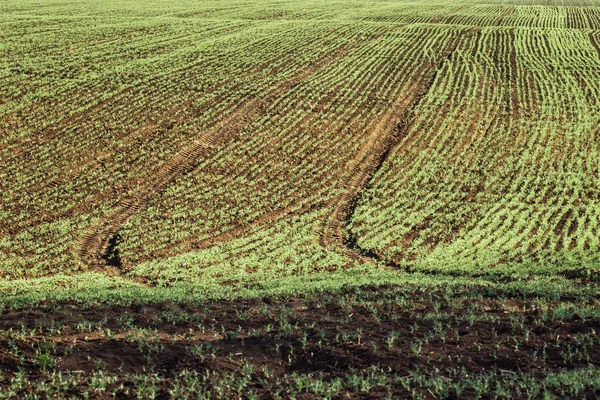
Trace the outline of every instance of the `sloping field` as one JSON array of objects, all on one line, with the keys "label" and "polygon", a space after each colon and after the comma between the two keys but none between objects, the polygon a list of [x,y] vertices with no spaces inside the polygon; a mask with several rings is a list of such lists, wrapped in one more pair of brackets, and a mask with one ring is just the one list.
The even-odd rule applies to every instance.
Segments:
[{"label": "sloping field", "polygon": [[[9,0],[0,10],[0,344],[0,387],[18,398],[35,392],[39,384],[59,388],[56,395],[151,396],[139,386],[142,358],[157,396],[186,397],[173,388],[199,384],[209,397],[329,397],[343,396],[462,397],[506,392],[505,397],[598,395],[600,388],[599,296],[600,252],[600,0],[379,1],[139,1],[87,0],[42,2]],[[72,340],[92,339],[128,356],[105,359],[95,344],[66,346]],[[246,368],[267,352],[260,378]],[[65,387],[53,380],[58,370],[70,377]],[[247,380],[237,392],[226,383],[233,378]],[[417,369],[398,363],[408,353]],[[576,378],[583,382],[574,392],[567,388]],[[446,335],[453,336],[454,350],[446,347]],[[47,308],[48,318],[40,318],[38,307]],[[292,303],[290,313],[273,310]],[[248,317],[223,319],[224,312]],[[251,314],[262,323],[244,324]],[[214,379],[200,371],[216,371]]]},{"label": "sloping field", "polygon": [[516,28],[512,29],[483,29],[478,36],[464,42],[438,75],[437,82],[420,104],[414,121],[404,138],[394,147],[352,216],[352,232],[359,247],[375,252],[384,260],[417,270],[466,274],[497,274],[515,276],[566,274],[596,274],[600,272],[599,243],[599,204],[600,71],[594,34],[586,31],[559,29],[547,30]]}]

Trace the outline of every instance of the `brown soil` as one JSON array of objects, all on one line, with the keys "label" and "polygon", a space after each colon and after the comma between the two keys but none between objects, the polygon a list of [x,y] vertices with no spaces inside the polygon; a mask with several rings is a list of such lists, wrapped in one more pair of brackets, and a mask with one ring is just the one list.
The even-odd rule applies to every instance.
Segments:
[{"label": "brown soil", "polygon": [[[241,374],[244,365],[255,365],[253,379],[273,386],[284,385],[290,374],[322,374],[326,379],[345,378],[377,365],[385,376],[409,376],[416,370],[443,376],[451,381],[457,368],[468,375],[490,372],[532,373],[539,378],[550,372],[600,366],[600,345],[594,333],[600,331],[600,319],[584,318],[577,314],[553,317],[534,300],[511,300],[467,299],[458,294],[445,295],[420,289],[409,292],[405,288],[389,287],[355,289],[313,297],[264,298],[256,300],[212,301],[199,304],[133,304],[129,306],[83,306],[77,303],[43,304],[33,310],[3,310],[0,325],[0,371],[0,385],[20,370],[39,380],[51,372],[42,370],[35,352],[42,344],[55,343],[53,370],[89,376],[100,370],[126,379],[127,374],[153,371],[162,377],[165,392],[171,380],[183,371]],[[213,354],[193,355],[190,348],[210,345]],[[387,389],[396,396],[409,397],[405,389],[393,386]],[[257,386],[260,398],[274,398],[269,388]],[[362,397],[380,397],[382,388],[373,388]],[[545,305],[550,310],[560,304],[550,302]],[[52,333],[51,328],[61,327],[61,333]],[[266,375],[258,371],[265,367],[271,372]],[[396,335],[393,343],[388,342],[391,335]],[[420,388],[428,398],[426,388]]]}]

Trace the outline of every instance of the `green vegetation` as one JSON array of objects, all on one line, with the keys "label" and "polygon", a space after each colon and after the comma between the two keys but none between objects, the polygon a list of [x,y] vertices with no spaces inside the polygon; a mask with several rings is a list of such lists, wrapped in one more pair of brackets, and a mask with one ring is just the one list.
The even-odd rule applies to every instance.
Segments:
[{"label": "green vegetation", "polygon": [[554,275],[571,271],[596,275],[600,271],[598,218],[600,210],[599,164],[600,84],[598,77],[599,54],[588,31],[569,29],[519,29],[482,29],[468,40],[463,40],[438,74],[436,81],[416,110],[416,120],[375,177],[354,215],[352,230],[359,246],[377,252],[383,258],[414,269],[469,274],[496,274],[513,276]]},{"label": "green vegetation", "polygon": [[600,307],[600,0],[320,1],[181,1],[85,0],[44,2],[7,0],[0,9],[0,397],[33,398],[44,391],[49,397],[232,398],[432,398],[552,398],[600,396]]},{"label": "green vegetation", "polygon": [[[1,394],[23,398],[46,390],[49,396],[116,397],[195,397],[294,398],[299,397],[336,398],[352,394],[359,398],[438,397],[556,398],[594,396],[600,388],[598,321],[600,317],[599,294],[585,287],[537,291],[500,284],[495,287],[451,282],[432,284],[423,281],[401,285],[355,286],[299,294],[255,297],[246,293],[234,300],[208,300],[191,296],[183,302],[153,302],[146,298],[113,298],[101,304],[89,299],[62,301],[42,300],[36,303],[6,304],[2,311],[0,367],[9,371],[0,375]],[[577,300],[565,300],[565,294]]]}]

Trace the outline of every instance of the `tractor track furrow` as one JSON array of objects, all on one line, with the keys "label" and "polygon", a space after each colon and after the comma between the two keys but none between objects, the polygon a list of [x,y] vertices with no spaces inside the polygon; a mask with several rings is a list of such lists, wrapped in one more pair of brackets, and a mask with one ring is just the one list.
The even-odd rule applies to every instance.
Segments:
[{"label": "tractor track furrow", "polygon": [[[421,75],[372,126],[368,139],[348,164],[348,174],[341,179],[341,186],[345,189],[342,194],[334,198],[329,204],[332,209],[322,220],[319,232],[319,244],[323,247],[335,247],[351,259],[355,261],[366,262],[370,260],[382,261],[376,253],[361,248],[349,230],[348,226],[363,192],[369,185],[372,179],[383,165],[394,148],[406,136],[414,122],[416,111],[421,101],[432,88],[444,64],[451,56],[464,34],[457,36],[444,50],[440,59],[431,73]],[[395,263],[387,262],[388,267],[394,269],[400,268]]]},{"label": "tractor track furrow", "polygon": [[[199,139],[194,141],[189,147],[185,148],[159,169],[154,177],[149,179],[149,185],[137,189],[137,193],[122,200],[117,206],[115,210],[104,217],[89,229],[90,233],[86,234],[78,243],[75,253],[79,261],[85,265],[93,267],[105,267],[111,255],[107,253],[109,243],[128,220],[148,204],[155,195],[161,192],[178,177],[192,169],[197,159],[218,147],[219,143],[228,139],[240,129],[240,123],[246,119],[242,114],[251,115],[250,109],[256,104],[251,101],[227,119],[225,128],[215,130],[204,135]],[[120,262],[117,258],[114,265],[120,268]]]},{"label": "tractor track furrow", "polygon": [[103,270],[110,274],[121,274],[122,265],[115,249],[119,230],[137,213],[142,209],[158,194],[165,190],[169,184],[179,177],[192,170],[198,159],[210,151],[220,148],[252,121],[260,116],[261,104],[268,102],[288,87],[309,77],[331,62],[344,57],[349,48],[342,47],[305,70],[301,70],[289,79],[274,85],[266,91],[264,95],[247,100],[238,108],[188,146],[179,151],[175,156],[158,170],[154,176],[149,178],[146,185],[136,188],[133,194],[120,201],[113,211],[100,218],[100,220],[87,229],[85,233],[76,243],[72,251],[81,269],[88,270]]}]

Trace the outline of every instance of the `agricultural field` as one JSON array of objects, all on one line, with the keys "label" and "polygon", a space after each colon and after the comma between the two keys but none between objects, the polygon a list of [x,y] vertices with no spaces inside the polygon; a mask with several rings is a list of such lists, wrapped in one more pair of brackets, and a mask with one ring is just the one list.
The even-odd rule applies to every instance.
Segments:
[{"label": "agricultural field", "polygon": [[385,398],[597,398],[600,394],[600,0],[335,0],[331,1],[153,0],[6,0],[0,6],[0,398]]}]

